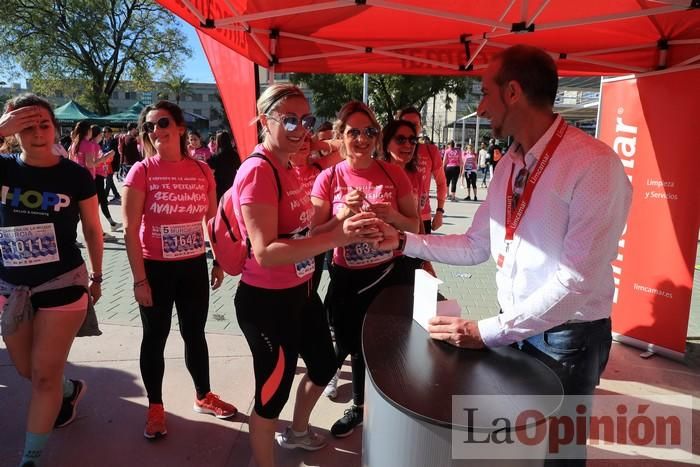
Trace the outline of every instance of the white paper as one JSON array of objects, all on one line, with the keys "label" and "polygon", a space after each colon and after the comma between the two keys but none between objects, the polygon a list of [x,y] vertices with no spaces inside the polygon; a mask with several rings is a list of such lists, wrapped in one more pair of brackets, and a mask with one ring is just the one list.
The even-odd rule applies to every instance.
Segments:
[{"label": "white paper", "polygon": [[424,270],[418,268],[415,272],[413,319],[427,331],[429,320],[435,316],[450,316],[459,317],[461,314],[460,306],[456,300],[450,300],[437,302],[438,286],[444,282],[434,277]]}]

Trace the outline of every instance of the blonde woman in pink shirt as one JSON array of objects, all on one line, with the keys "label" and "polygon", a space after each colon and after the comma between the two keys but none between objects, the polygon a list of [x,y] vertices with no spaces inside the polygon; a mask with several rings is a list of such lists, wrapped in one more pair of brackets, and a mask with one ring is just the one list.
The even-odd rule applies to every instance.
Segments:
[{"label": "blonde woman in pink shirt", "polygon": [[209,280],[202,221],[212,218],[216,211],[216,195],[214,178],[207,164],[193,159],[187,153],[185,124],[182,109],[166,100],[144,108],[139,118],[139,128],[147,158],[133,165],[124,182],[123,207],[125,241],[134,281],[134,296],[139,305],[143,329],[140,357],[140,366],[149,402],[144,436],[149,440],[167,435],[162,392],[165,344],[170,331],[173,304],[177,311],[179,327],[185,346],[185,363],[195,385],[194,412],[214,415],[222,419],[233,417],[237,412],[236,408],[211,392],[207,343],[204,332],[208,311],[210,283],[214,290],[222,284],[223,272],[214,260]]},{"label": "blonde woman in pink shirt", "polygon": [[279,84],[267,88],[257,101],[258,119],[264,132],[264,140],[242,164],[236,175],[233,186],[233,205],[242,235],[249,239],[251,253],[245,263],[235,298],[236,316],[251,349],[255,379],[255,404],[249,420],[251,445],[255,461],[259,467],[272,467],[274,463],[273,441],[279,415],[289,397],[299,354],[305,360],[307,371],[298,386],[292,424],[277,436],[278,445],[289,449],[298,448],[313,451],[326,446],[324,438],[310,430],[309,416],[325,386],[335,373],[335,360],[329,329],[321,303],[311,284],[314,267],[314,256],[338,246],[342,246],[362,240],[377,241],[377,217],[372,213],[363,213],[329,222],[309,237],[314,209],[296,174],[289,166],[290,157],[298,152],[315,122],[304,94],[295,85]]}]

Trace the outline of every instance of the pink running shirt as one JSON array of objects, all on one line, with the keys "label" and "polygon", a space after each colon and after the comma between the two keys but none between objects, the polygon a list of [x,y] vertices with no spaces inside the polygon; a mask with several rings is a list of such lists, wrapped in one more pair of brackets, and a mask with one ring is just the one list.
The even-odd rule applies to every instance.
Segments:
[{"label": "pink running shirt", "polygon": [[455,167],[453,166],[461,167],[462,161],[462,155],[460,149],[449,149],[445,151],[446,167]]},{"label": "pink running shirt", "polygon": [[431,220],[431,208],[429,200],[429,191],[431,184],[432,175],[434,168],[439,167],[442,171],[442,160],[437,147],[431,144],[419,144],[418,149],[418,170],[422,177],[422,185],[424,189],[418,204],[422,207],[421,214],[421,220]]},{"label": "pink running shirt", "polygon": [[[398,210],[398,199],[408,195],[412,195],[413,189],[404,169],[398,166],[382,161],[375,160],[367,169],[354,169],[349,166],[347,161],[343,161],[334,166],[324,170],[317,178],[310,196],[329,202],[332,207],[332,214],[335,215],[343,206],[343,200],[348,193],[356,188],[362,190],[370,203],[389,202],[393,208]],[[400,255],[395,252],[383,252],[375,249],[365,242],[334,249],[333,263],[344,268],[359,269],[373,267],[387,262]]]},{"label": "pink running shirt", "polygon": [[[233,185],[232,199],[235,213],[242,236],[247,237],[247,232],[241,210],[241,205],[252,204],[265,204],[278,206],[278,238],[304,238],[309,235],[313,211],[310,198],[301,187],[294,172],[288,166],[280,164],[262,145],[258,145],[253,152],[264,154],[277,170],[283,193],[280,200],[272,166],[262,158],[250,157],[243,162],[236,175]],[[269,289],[284,289],[297,286],[309,280],[315,269],[314,257],[308,258],[293,264],[268,267],[262,267],[251,252],[244,265],[241,280],[251,286]]]},{"label": "pink running shirt", "polygon": [[215,188],[215,182],[210,168],[204,163],[188,158],[175,162],[165,161],[157,155],[138,162],[132,167],[123,185],[146,193],[140,233],[143,255],[145,259],[165,261],[171,261],[191,258],[205,253],[203,225],[202,220],[206,218],[209,206],[209,191]]},{"label": "pink running shirt", "polygon": [[310,196],[314,183],[316,179],[320,172],[320,170],[317,166],[313,165],[307,165],[303,166],[292,166],[291,169],[299,181],[301,185],[302,189],[306,196]]}]

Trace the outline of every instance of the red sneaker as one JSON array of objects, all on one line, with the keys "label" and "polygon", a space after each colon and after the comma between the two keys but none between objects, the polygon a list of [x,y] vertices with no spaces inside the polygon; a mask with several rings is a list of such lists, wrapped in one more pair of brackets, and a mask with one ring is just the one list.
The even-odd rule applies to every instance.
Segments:
[{"label": "red sneaker", "polygon": [[233,405],[221,400],[218,395],[210,392],[201,400],[195,399],[193,410],[198,413],[211,414],[220,419],[226,419],[235,416],[237,413],[237,408]]},{"label": "red sneaker", "polygon": [[148,409],[146,425],[144,431],[144,437],[148,439],[155,439],[166,435],[167,431],[165,423],[165,414],[163,404],[150,404]]}]

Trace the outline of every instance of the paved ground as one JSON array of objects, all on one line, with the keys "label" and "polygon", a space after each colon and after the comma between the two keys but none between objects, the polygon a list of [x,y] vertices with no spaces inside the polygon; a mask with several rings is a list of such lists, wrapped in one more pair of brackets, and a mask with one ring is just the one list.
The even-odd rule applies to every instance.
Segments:
[{"label": "paved ground", "polygon": [[[45,466],[124,466],[137,464],[147,466],[253,466],[248,445],[247,415],[251,411],[253,392],[252,359],[234,316],[233,301],[237,280],[227,276],[223,288],[211,294],[207,327],[213,389],[238,406],[242,413],[231,422],[192,413],[192,385],[182,357],[182,343],[177,333],[172,334],[166,349],[167,368],[164,385],[169,434],[161,443],[147,443],[142,436],[146,402],[138,365],[138,353],[141,324],[132,294],[132,280],[121,233],[116,233],[116,241],[105,244],[103,297],[96,309],[105,335],[98,338],[78,339],[72,349],[66,374],[88,380],[89,390],[80,407],[80,416],[74,424],[56,432],[49,443]],[[646,360],[638,358],[639,351],[622,345],[614,345],[610,362],[600,389],[602,393],[633,394],[691,394],[697,406],[700,395],[700,279],[696,273],[688,342],[688,358],[684,364],[657,357]],[[22,444],[29,385],[16,375],[3,344],[0,345],[0,467],[17,465]],[[438,275],[445,283],[441,289],[445,296],[458,299],[465,315],[476,318],[492,315],[497,309],[494,279],[495,266],[491,262],[477,267],[459,267],[435,265]],[[329,448],[310,454],[276,449],[279,464],[286,466],[317,465],[357,467],[361,464],[361,432],[342,440],[331,440]],[[350,403],[349,366],[341,374],[340,395],[335,402],[322,398],[312,416],[312,424],[324,432]],[[447,203],[445,224],[440,233],[463,232],[469,224],[479,202]],[[670,465],[662,461],[591,461],[592,466],[622,465],[647,466]],[[700,437],[696,432],[691,464],[700,464]],[[281,416],[280,429],[292,418],[289,403]],[[120,219],[119,205],[112,205],[113,218]],[[324,294],[328,279],[325,272],[320,292]],[[696,410],[692,418],[699,424],[700,416]],[[175,315],[172,327],[178,327]],[[304,370],[300,360],[299,374]]]}]

